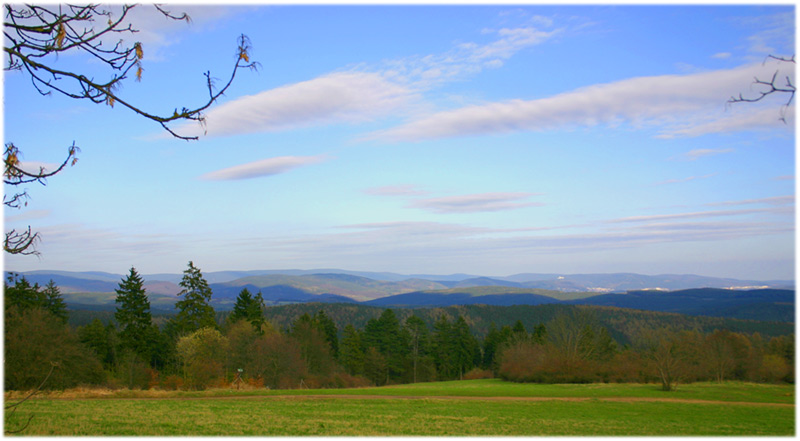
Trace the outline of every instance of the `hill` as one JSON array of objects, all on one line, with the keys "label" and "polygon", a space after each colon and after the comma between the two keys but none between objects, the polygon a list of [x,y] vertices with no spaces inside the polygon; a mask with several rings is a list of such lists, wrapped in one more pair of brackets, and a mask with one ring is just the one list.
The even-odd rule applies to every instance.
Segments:
[{"label": "hill", "polygon": [[[673,313],[655,312],[610,307],[555,304],[498,306],[492,305],[465,305],[442,307],[392,309],[401,322],[413,314],[418,316],[432,329],[435,321],[444,314],[452,322],[459,315],[463,316],[475,334],[480,337],[485,336],[492,322],[498,327],[513,326],[518,319],[529,331],[539,324],[546,323],[572,308],[586,308],[592,311],[601,324],[609,329],[612,336],[621,344],[629,343],[632,336],[644,329],[654,329],[670,326],[682,329],[694,329],[704,332],[711,332],[716,329],[726,329],[736,332],[750,333],[759,332],[762,336],[769,337],[792,334],[795,326],[790,323],[744,320],[716,317],[694,316]],[[312,315],[321,309],[335,322],[340,331],[349,323],[361,330],[370,319],[379,317],[384,308],[359,304],[344,304],[298,303],[267,308],[266,317],[280,329],[284,329],[305,312]]]},{"label": "hill", "polygon": [[738,291],[724,289],[704,288],[668,292],[648,291],[632,291],[625,294],[608,294],[570,301],[574,304],[609,306],[694,315],[714,316],[747,319],[795,322],[795,292],[791,290],[763,289]]}]

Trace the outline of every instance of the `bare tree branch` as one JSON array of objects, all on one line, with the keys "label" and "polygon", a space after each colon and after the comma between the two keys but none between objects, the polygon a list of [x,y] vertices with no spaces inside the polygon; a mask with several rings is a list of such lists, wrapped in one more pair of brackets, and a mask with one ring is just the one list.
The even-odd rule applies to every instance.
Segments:
[{"label": "bare tree branch", "polygon": [[[131,10],[139,5],[121,5],[116,13],[99,5],[35,5],[5,4],[4,33],[5,70],[26,73],[34,88],[42,95],[50,95],[54,92],[72,98],[111,106],[120,105],[140,116],[156,122],[166,131],[176,138],[189,141],[199,137],[179,134],[169,125],[177,121],[195,121],[205,128],[205,117],[203,113],[227,91],[241,68],[257,70],[260,64],[250,60],[251,43],[244,34],[239,37],[233,65],[228,80],[221,89],[216,90],[210,72],[205,73],[208,96],[200,105],[176,107],[172,114],[161,114],[145,110],[142,106],[119,94],[121,84],[132,75],[140,82],[144,71],[142,66],[144,51],[141,42],[129,43],[118,36],[135,35],[138,31],[130,24],[125,24]],[[46,178],[59,174],[68,164],[75,165],[78,149],[73,142],[63,163],[52,172],[40,167],[38,172],[22,169],[19,164],[20,151],[11,143],[6,144],[4,183],[13,186],[37,182],[46,186]],[[106,79],[96,79],[87,73],[57,68],[58,55],[65,52],[86,53],[111,71]],[[4,249],[9,254],[38,254],[32,247],[40,237],[29,228],[23,231],[12,230],[6,233]],[[13,208],[26,207],[27,192],[23,191],[10,196],[4,195],[4,205]],[[157,3],[154,8],[167,19],[191,23],[191,19],[186,13],[174,14]]]},{"label": "bare tree branch", "polygon": [[[10,414],[6,416],[6,421],[12,415],[16,412],[20,405],[32,397],[41,390],[42,387],[44,386],[56,367],[58,366],[58,363],[50,362],[51,366],[50,370],[43,380],[39,386],[32,391],[25,397],[21,400],[15,403],[7,404],[4,409],[7,410],[12,409]],[[19,433],[23,431],[27,428],[34,416],[32,413],[28,418],[26,422],[20,429],[11,431],[12,430],[5,430],[5,433],[11,434],[15,433]]]},{"label": "bare tree branch", "polygon": [[[785,78],[778,79],[779,71],[777,69],[769,81],[762,80],[758,78],[754,78],[753,84],[766,87],[762,90],[757,91],[757,95],[753,97],[746,97],[741,93],[737,96],[733,96],[727,101],[730,104],[745,102],[751,103],[760,101],[765,98],[771,95],[785,93],[789,95],[788,99],[782,107],[780,120],[786,123],[785,114],[792,103],[795,95],[796,88],[792,82],[791,77],[787,75]],[[773,59],[782,62],[796,64],[794,54],[789,58],[770,55],[764,60]]]}]

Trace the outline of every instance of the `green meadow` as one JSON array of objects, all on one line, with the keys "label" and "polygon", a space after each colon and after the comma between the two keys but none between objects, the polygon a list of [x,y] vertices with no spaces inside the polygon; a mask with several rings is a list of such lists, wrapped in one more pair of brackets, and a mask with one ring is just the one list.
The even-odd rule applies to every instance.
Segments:
[{"label": "green meadow", "polygon": [[631,436],[709,435],[732,436],[792,436],[795,432],[794,386],[736,383],[683,385],[675,392],[661,392],[656,385],[624,384],[545,385],[507,383],[497,380],[473,380],[373,388],[334,390],[247,391],[216,390],[196,392],[117,391],[102,395],[88,391],[76,393],[53,393],[25,402],[14,415],[6,414],[6,432],[19,427],[33,415],[22,435],[123,436],[215,435],[330,436],[493,436],[578,435]]}]

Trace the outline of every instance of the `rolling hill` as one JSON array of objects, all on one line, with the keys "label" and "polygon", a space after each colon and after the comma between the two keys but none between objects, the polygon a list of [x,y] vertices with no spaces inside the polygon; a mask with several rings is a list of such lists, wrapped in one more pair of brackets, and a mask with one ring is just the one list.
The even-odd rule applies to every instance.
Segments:
[{"label": "rolling hill", "polygon": [[[476,304],[499,305],[532,305],[563,303],[607,306],[698,315],[732,317],[745,319],[795,321],[793,281],[766,282],[711,278],[692,275],[671,275],[649,276],[628,273],[612,274],[582,274],[559,276],[544,274],[521,274],[503,278],[472,276],[461,274],[446,276],[403,277],[393,273],[365,273],[337,270],[325,273],[311,273],[301,270],[288,270],[293,275],[271,271],[229,271],[213,273],[206,280],[225,280],[210,283],[213,292],[212,305],[219,310],[230,309],[239,293],[245,287],[254,294],[260,292],[269,306],[302,302],[347,303],[363,302],[367,305],[387,307],[432,307]],[[43,285],[52,280],[58,285],[68,305],[91,305],[114,308],[115,289],[124,276],[98,272],[75,273],[60,271],[22,273],[29,281]],[[171,310],[180,291],[178,274],[142,276],[153,307]],[[760,288],[765,286],[776,287],[782,285],[792,286],[789,290]],[[755,286],[761,289],[734,290],[725,288]],[[367,274],[396,280],[379,280],[363,276]]]}]

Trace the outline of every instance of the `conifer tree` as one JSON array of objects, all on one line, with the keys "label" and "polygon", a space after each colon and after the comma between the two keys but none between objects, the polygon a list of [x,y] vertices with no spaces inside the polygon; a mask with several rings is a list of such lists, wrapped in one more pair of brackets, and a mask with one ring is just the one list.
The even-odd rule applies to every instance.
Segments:
[{"label": "conifer tree", "polygon": [[46,309],[64,322],[67,322],[68,316],[67,308],[59,289],[55,284],[52,278],[45,287],[42,292],[45,308]]},{"label": "conifer tree", "polygon": [[177,314],[170,323],[169,331],[172,336],[181,336],[186,335],[206,327],[216,328],[215,313],[213,307],[209,304],[212,294],[210,287],[199,269],[190,261],[179,285],[184,289],[177,295],[184,296],[182,300],[176,302]]},{"label": "conifer tree", "polygon": [[7,277],[7,281],[4,285],[5,301],[5,308],[7,312],[13,305],[20,310],[40,308],[52,314],[66,324],[68,317],[66,305],[60,293],[60,291],[52,279],[43,289],[39,287],[38,283],[31,285],[29,281],[23,276],[18,279],[18,274],[12,273]]},{"label": "conifer tree", "polygon": [[355,328],[352,324],[348,324],[344,327],[340,350],[340,362],[350,375],[359,375],[363,373],[364,369],[364,363],[365,353],[362,344],[361,332]]},{"label": "conifer tree", "polygon": [[133,266],[128,276],[119,283],[119,288],[115,290],[117,294],[116,300],[117,306],[115,317],[120,327],[119,336],[120,342],[123,348],[132,350],[136,354],[144,356],[149,353],[149,342],[152,332],[152,317],[150,309],[150,303],[143,285],[143,280]]},{"label": "conifer tree", "polygon": [[405,320],[404,329],[409,338],[409,349],[412,365],[413,382],[417,383],[419,360],[425,356],[428,351],[428,330],[424,321],[416,315],[412,315]]},{"label": "conifer tree", "polygon": [[326,340],[330,346],[333,357],[338,358],[339,351],[338,330],[334,321],[328,316],[327,316],[323,310],[319,310],[313,317],[314,326],[322,333],[324,334]]},{"label": "conifer tree", "polygon": [[246,320],[251,323],[256,330],[261,334],[261,326],[265,321],[263,316],[264,300],[260,292],[254,297],[245,286],[238,295],[231,313],[228,318],[228,323],[233,323],[240,320]]}]

